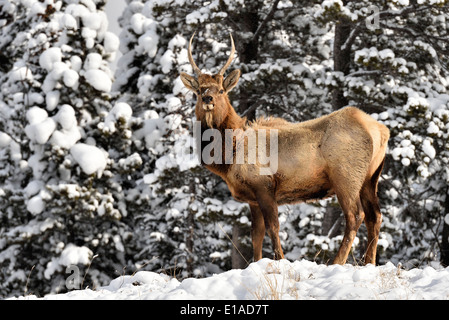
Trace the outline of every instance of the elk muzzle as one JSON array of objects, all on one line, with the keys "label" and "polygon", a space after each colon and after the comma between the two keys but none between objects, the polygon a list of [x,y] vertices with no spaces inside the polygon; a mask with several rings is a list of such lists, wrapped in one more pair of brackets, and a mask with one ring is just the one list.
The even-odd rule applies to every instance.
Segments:
[{"label": "elk muzzle", "polygon": [[203,98],[202,96],[203,108],[206,111],[212,111],[214,108],[214,104],[212,103],[213,99],[211,96],[204,96]]}]

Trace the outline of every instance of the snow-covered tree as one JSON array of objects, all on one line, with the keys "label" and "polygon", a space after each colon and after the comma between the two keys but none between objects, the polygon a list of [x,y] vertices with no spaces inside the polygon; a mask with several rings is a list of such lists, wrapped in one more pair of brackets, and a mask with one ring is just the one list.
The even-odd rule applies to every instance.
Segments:
[{"label": "snow-covered tree", "polygon": [[[180,72],[193,73],[187,57],[188,40],[194,32],[193,53],[196,62],[203,72],[215,73],[228,58],[231,32],[238,51],[229,71],[239,68],[243,75],[229,98],[236,111],[250,121],[259,116],[279,116],[291,121],[308,120],[348,105],[354,105],[370,113],[391,129],[389,151],[379,190],[384,217],[379,244],[379,261],[419,263],[440,260],[448,266],[449,228],[447,186],[449,108],[448,85],[448,6],[445,0],[413,1],[404,0],[372,1],[328,0],[324,1],[260,0],[195,1],[191,0],[128,0],[120,20],[123,30],[119,39],[107,31],[107,18],[103,10],[106,0],[0,0],[0,295],[22,294],[24,290],[38,294],[64,290],[73,265],[79,267],[84,286],[96,286],[129,268],[147,268],[181,276],[201,276],[235,267],[244,267],[251,259],[249,207],[232,199],[224,182],[200,166],[194,151],[193,126],[195,96],[186,90],[179,78]],[[291,260],[303,258],[327,263],[334,255],[342,238],[338,228],[345,222],[335,199],[314,203],[280,207],[281,239],[286,257]],[[358,260],[363,254],[366,239],[363,226],[355,243],[354,259]],[[122,54],[114,80],[108,65],[119,47]],[[271,244],[266,240],[264,255],[272,258]]]},{"label": "snow-covered tree", "polygon": [[24,289],[37,294],[65,290],[66,267],[75,265],[82,269],[81,278],[89,265],[90,270],[84,280],[84,286],[95,286],[114,276],[115,272],[127,266],[127,240],[132,239],[122,192],[123,177],[141,164],[141,158],[129,152],[132,109],[127,104],[119,103],[111,105],[111,89],[113,77],[108,64],[118,49],[118,37],[107,31],[108,20],[103,10],[106,1],[83,0],[63,1],[52,0],[40,1],[4,1],[0,2],[0,46],[4,63],[0,74],[1,90],[0,97],[0,127],[2,164],[0,193],[1,239],[0,246],[1,294],[23,293]]}]

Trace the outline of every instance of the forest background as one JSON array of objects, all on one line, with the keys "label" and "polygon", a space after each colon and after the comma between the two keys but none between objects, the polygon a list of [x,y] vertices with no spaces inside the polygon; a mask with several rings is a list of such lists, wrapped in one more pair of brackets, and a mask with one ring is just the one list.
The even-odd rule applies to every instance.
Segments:
[{"label": "forest background", "polygon": [[[22,295],[27,292],[39,295],[66,291],[67,269],[75,265],[85,275],[82,286],[97,287],[124,273],[145,270],[164,272],[177,278],[206,276],[234,268],[244,268],[251,260],[250,224],[248,206],[233,200],[224,182],[199,166],[191,156],[195,97],[185,89],[179,78],[179,72],[193,73],[187,58],[188,39],[195,32],[194,59],[203,71],[216,72],[229,57],[229,31],[236,42],[237,55],[229,70],[240,69],[243,76],[229,98],[237,112],[251,120],[261,116],[278,116],[291,121],[301,121],[317,117],[349,105],[358,107],[389,127],[391,134],[386,164],[378,187],[383,217],[379,246],[378,263],[401,263],[405,268],[433,264],[449,265],[449,200],[448,196],[449,74],[449,6],[445,0],[384,0],[380,1],[219,0],[205,1],[183,0],[128,0],[118,20],[122,29],[119,36],[109,31],[104,0],[0,0],[0,296]],[[311,204],[288,205],[280,207],[281,239],[287,260],[306,259],[326,264],[333,257],[342,238],[343,217],[335,198]],[[366,245],[366,230],[361,227],[349,263],[359,263]],[[114,73],[109,64],[121,53]],[[263,256],[272,257],[268,239]]]}]

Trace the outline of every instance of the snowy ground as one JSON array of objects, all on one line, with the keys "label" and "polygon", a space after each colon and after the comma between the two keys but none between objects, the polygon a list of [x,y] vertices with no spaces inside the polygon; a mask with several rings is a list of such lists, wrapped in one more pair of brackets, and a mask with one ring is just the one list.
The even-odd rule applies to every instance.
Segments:
[{"label": "snowy ground", "polygon": [[[185,300],[202,300],[215,299],[220,300],[237,299],[241,300],[278,299],[286,300],[295,299],[361,299],[382,300],[399,299],[406,300],[421,299],[432,300],[449,298],[449,267],[445,269],[435,269],[431,267],[417,268],[409,270],[404,270],[390,263],[382,266],[321,265],[305,260],[291,262],[286,260],[276,261],[268,259],[263,259],[258,262],[250,264],[246,269],[240,269],[232,270],[206,278],[200,279],[189,278],[181,281],[163,274],[144,271],[137,272],[132,276],[122,276],[115,279],[107,286],[92,290],[75,290],[65,294],[47,295],[43,299],[54,300],[77,299],[138,300],[147,299],[152,300],[157,299],[170,300],[174,299]],[[18,297],[18,299],[39,299],[35,296]]]}]

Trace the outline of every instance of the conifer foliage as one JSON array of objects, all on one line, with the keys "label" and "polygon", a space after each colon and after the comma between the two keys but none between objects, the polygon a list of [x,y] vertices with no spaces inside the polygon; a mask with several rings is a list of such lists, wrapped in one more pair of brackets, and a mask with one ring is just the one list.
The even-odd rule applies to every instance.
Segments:
[{"label": "conifer foliage", "polygon": [[[448,142],[449,115],[448,2],[443,0],[342,1],[248,0],[128,0],[119,21],[122,29],[119,37],[109,32],[104,0],[0,0],[0,297],[30,293],[41,295],[80,287],[105,285],[119,274],[140,269],[162,272],[179,277],[210,275],[251,262],[250,217],[247,205],[234,201],[224,182],[201,167],[193,150],[194,108],[196,97],[185,89],[179,78],[179,72],[193,73],[187,57],[188,41],[194,32],[193,57],[203,72],[215,73],[228,60],[231,32],[238,52],[228,71],[239,68],[242,72],[240,83],[229,95],[233,107],[250,121],[260,116],[279,116],[293,122],[311,119],[348,105],[357,106],[388,126],[392,130],[388,154],[379,189],[383,219],[379,244],[379,263],[390,261],[410,266],[437,261],[449,266]],[[286,257],[291,260],[304,258],[326,263],[333,257],[341,239],[340,229],[343,220],[335,199],[280,207],[281,239]],[[362,259],[366,238],[362,227],[355,242],[353,258]],[[109,65],[119,49],[122,53],[114,76]],[[263,256],[272,257],[271,246],[267,240]],[[81,280],[67,285],[72,275]]]},{"label": "conifer foliage", "polygon": [[[113,77],[108,65],[118,49],[119,37],[107,31],[107,17],[103,11],[104,1],[2,1],[0,5],[1,15],[1,45],[2,59],[0,105],[1,156],[2,160],[1,181],[1,254],[0,264],[2,272],[1,295],[23,292],[24,288],[38,294],[65,289],[66,266],[77,266],[82,270],[89,265],[96,254],[100,257],[98,265],[92,267],[85,281],[86,285],[95,286],[109,278],[106,274],[126,265],[124,245],[130,227],[123,222],[127,213],[122,201],[121,181],[117,180],[117,174],[132,162],[124,147],[128,144],[126,125],[132,111],[128,105],[121,104],[111,105],[110,93]],[[105,128],[115,126],[121,129],[120,134],[112,132],[104,133]]]}]

